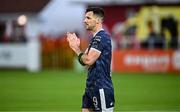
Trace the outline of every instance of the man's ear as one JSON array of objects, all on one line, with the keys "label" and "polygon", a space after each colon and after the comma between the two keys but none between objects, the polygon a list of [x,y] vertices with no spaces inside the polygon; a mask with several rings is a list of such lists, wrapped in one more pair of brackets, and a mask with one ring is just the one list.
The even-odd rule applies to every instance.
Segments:
[{"label": "man's ear", "polygon": [[98,18],[98,22],[101,23],[102,23],[103,19],[102,21],[102,18]]},{"label": "man's ear", "polygon": [[101,19],[99,18],[97,18],[96,21],[96,23],[101,23]]}]

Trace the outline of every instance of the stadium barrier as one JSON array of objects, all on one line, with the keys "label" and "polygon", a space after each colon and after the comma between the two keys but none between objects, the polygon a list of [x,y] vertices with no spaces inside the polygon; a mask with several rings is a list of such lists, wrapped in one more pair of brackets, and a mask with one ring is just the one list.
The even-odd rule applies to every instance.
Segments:
[{"label": "stadium barrier", "polygon": [[41,69],[40,46],[39,42],[36,40],[32,40],[25,43],[1,43],[0,46],[0,68],[6,68],[10,69],[15,68],[24,68],[31,72],[36,72],[40,70]]},{"label": "stadium barrier", "polygon": [[154,72],[180,72],[180,51],[178,50],[174,50],[170,49],[166,50],[155,49],[151,50],[145,49],[132,50],[134,49],[129,50],[125,49],[127,50],[123,50],[113,51],[113,57],[112,66],[112,70],[116,72]]},{"label": "stadium barrier", "polygon": [[[39,38],[35,40],[31,40],[26,43],[1,43],[0,46],[0,69],[25,69],[31,72],[36,72],[41,70],[42,69],[55,69],[59,70],[66,69],[79,69],[77,63],[75,64],[76,59],[77,57],[73,51],[71,50],[65,37],[63,36],[62,36],[55,38],[47,36],[40,36]],[[84,49],[87,47],[87,41],[86,39],[82,39],[81,44],[81,48]]]},{"label": "stadium barrier", "polygon": [[[47,36],[42,36],[44,35],[40,36],[41,45],[42,53],[41,51],[41,56],[42,60],[41,61],[43,70],[44,69],[55,69],[59,70],[66,69],[75,69],[79,66],[74,64],[77,56],[75,54],[70,48],[66,39],[66,36],[60,36],[56,38],[52,38]],[[87,40],[85,39],[81,39],[81,48],[84,49],[87,47]]]}]

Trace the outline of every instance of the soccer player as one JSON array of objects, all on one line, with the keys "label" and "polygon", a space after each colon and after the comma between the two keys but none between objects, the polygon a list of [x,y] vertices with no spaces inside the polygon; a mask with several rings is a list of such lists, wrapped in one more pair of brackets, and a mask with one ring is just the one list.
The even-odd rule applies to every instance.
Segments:
[{"label": "soccer player", "polygon": [[67,40],[69,43],[70,48],[78,55],[78,59],[81,65],[86,66],[88,66],[88,76],[87,76],[85,92],[82,99],[82,112],[89,112],[93,111],[98,112],[113,112],[115,100],[114,99],[114,91],[112,82],[111,77],[111,61],[112,53],[111,38],[110,36],[102,27],[103,22],[104,18],[104,12],[102,8],[96,7],[91,7],[87,9],[86,9],[84,22],[85,24],[86,29],[92,32],[93,36],[91,40],[90,41],[89,45],[85,52],[82,52],[79,46],[80,46],[80,40],[76,35],[75,33],[67,33]]}]

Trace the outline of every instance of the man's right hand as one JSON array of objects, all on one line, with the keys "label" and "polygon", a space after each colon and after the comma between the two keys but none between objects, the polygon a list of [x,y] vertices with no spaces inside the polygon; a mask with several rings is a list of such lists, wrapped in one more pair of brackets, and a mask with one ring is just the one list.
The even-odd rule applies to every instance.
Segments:
[{"label": "man's right hand", "polygon": [[76,35],[75,33],[71,33],[67,32],[66,36],[67,34],[67,40],[71,49],[72,49],[78,56],[80,52],[81,52],[79,47],[80,45],[80,40]]}]

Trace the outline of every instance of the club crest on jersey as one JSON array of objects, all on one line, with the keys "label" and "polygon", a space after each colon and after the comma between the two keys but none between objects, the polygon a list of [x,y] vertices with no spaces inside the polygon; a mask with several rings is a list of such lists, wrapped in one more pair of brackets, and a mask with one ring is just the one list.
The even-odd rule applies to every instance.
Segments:
[{"label": "club crest on jersey", "polygon": [[98,48],[99,44],[101,40],[101,37],[99,36],[95,36],[93,42],[94,43],[92,43],[95,48]]},{"label": "club crest on jersey", "polygon": [[94,41],[99,42],[101,41],[101,37],[99,36],[95,36],[94,39]]}]

